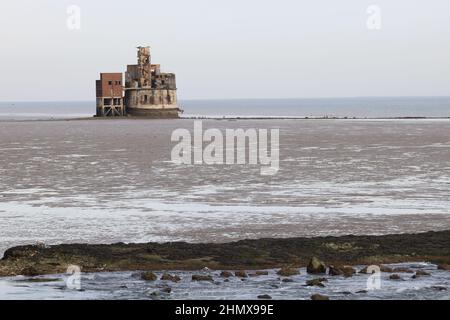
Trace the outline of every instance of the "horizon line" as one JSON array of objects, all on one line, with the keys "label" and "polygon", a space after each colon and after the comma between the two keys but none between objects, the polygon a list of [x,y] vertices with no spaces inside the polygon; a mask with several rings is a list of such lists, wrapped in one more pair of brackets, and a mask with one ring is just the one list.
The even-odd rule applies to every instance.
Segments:
[{"label": "horizon line", "polygon": [[[310,100],[333,99],[361,99],[388,98],[394,99],[399,98],[450,98],[450,95],[410,95],[412,96],[404,95],[400,95],[398,96],[341,96],[319,97],[285,97],[281,98],[277,97],[269,98],[196,98],[178,99],[178,101],[223,101],[252,100]],[[63,100],[59,99],[55,100],[0,100],[0,103],[16,103],[39,102],[91,102],[95,103],[95,98],[91,99],[69,100]]]}]

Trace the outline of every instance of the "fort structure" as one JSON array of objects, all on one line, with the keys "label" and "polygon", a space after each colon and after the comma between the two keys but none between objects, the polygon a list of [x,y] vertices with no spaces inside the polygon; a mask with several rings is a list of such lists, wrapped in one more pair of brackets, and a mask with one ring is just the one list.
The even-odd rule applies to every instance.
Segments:
[{"label": "fort structure", "polygon": [[125,75],[125,85],[123,85],[122,73],[100,73],[100,80],[96,81],[97,93],[97,111],[96,115],[99,117],[118,116],[131,116],[155,118],[178,118],[181,111],[178,106],[176,81],[175,74],[171,73],[162,73],[159,64],[151,64],[150,47],[138,47],[137,60],[137,64],[133,65],[128,65]]}]

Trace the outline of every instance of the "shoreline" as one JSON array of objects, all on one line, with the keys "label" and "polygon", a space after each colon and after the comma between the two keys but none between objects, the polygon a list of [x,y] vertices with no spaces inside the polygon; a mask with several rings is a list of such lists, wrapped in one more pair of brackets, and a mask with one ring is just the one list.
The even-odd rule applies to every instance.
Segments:
[{"label": "shoreline", "polygon": [[411,234],[399,234],[376,236],[352,236],[302,238],[245,240],[228,243],[188,243],[184,242],[162,243],[127,244],[122,243],[112,244],[63,244],[51,246],[33,245],[14,247],[7,250],[0,262],[0,278],[19,275],[33,276],[65,273],[69,265],[78,265],[84,273],[130,271],[159,271],[163,270],[172,271],[179,270],[194,271],[206,268],[213,270],[256,270],[289,267],[301,268],[306,266],[312,257],[317,257],[329,265],[373,265],[425,261],[437,264],[450,265],[450,231],[446,231]]},{"label": "shoreline", "polygon": [[145,120],[149,121],[154,120],[165,120],[169,121],[178,120],[206,120],[227,121],[250,120],[308,120],[312,121],[317,120],[339,120],[343,121],[347,120],[362,121],[382,121],[405,120],[450,120],[450,117],[427,117],[415,116],[393,117],[338,117],[330,116],[316,117],[294,116],[189,116],[177,118],[170,118],[166,119],[162,118],[140,117],[126,116],[118,117],[97,117],[94,116],[90,117],[68,118],[57,118],[27,119],[19,119],[15,118],[9,119],[2,119],[0,116],[0,122],[51,122],[74,121],[103,121],[126,120]]}]

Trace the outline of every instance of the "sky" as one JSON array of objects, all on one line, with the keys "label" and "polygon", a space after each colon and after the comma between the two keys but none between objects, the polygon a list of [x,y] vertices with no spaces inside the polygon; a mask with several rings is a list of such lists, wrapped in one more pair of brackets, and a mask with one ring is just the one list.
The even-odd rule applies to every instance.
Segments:
[{"label": "sky", "polygon": [[[0,6],[0,101],[95,100],[95,82],[100,72],[124,72],[127,64],[136,64],[136,45],[149,45],[152,49],[152,62],[161,64],[163,72],[176,72],[179,99],[188,99],[353,97],[360,96],[450,96],[450,0],[318,0],[314,1],[292,0],[269,1],[265,0],[183,0],[151,1],[137,0],[118,1],[96,0],[16,0],[2,2]],[[81,10],[77,21],[75,13],[66,11],[72,4]]]}]

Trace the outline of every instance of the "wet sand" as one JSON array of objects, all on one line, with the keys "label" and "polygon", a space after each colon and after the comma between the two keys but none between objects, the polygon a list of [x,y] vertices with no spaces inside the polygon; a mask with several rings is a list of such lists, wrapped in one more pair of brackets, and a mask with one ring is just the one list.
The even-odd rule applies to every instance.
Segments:
[{"label": "wet sand", "polygon": [[53,121],[1,122],[0,127],[0,253],[12,246],[42,242],[49,244],[86,242],[90,243],[187,241],[220,243],[244,239],[306,237],[350,234],[367,235],[444,230],[450,230],[450,120],[331,120],[204,120],[204,128],[280,128],[280,171],[276,176],[266,177],[259,175],[259,166],[242,165],[226,166],[181,166],[170,163],[171,142],[170,135],[175,128],[193,129],[193,120],[123,120],[104,121]]}]

